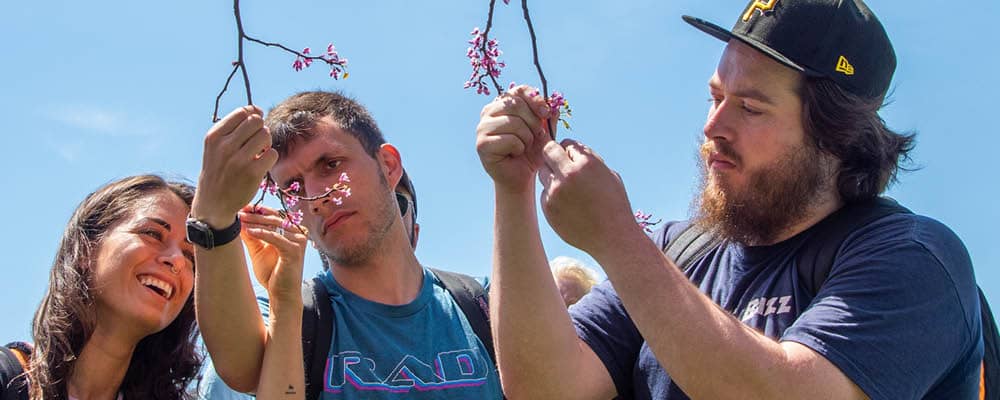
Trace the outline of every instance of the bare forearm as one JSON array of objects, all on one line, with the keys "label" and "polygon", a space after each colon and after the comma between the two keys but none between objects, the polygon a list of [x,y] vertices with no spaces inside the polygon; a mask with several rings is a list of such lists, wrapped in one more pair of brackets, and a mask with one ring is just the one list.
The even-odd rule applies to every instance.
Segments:
[{"label": "bare forearm", "polygon": [[301,298],[283,300],[272,298],[268,335],[257,393],[257,398],[263,400],[278,399],[291,400],[304,398],[305,394],[304,372],[302,356],[303,352],[301,340],[302,308],[302,302]]},{"label": "bare forearm", "polygon": [[579,342],[567,311],[552,277],[540,238],[533,192],[514,194],[497,192],[496,199],[495,244],[491,297],[494,336],[497,340],[497,354],[505,393],[511,398],[565,398],[565,394],[558,392],[562,385],[553,385],[552,382],[570,382],[576,359],[580,352]]},{"label": "bare forearm", "polygon": [[592,254],[607,272],[631,317],[661,364],[680,387],[692,398],[801,398],[832,395],[818,391],[824,384],[812,371],[808,363],[795,361],[781,344],[753,330],[719,307],[689,282],[682,272],[657,249],[637,228],[635,233],[628,234]]},{"label": "bare forearm", "polygon": [[236,240],[223,246],[208,250],[198,248],[195,253],[197,266],[195,292],[196,313],[200,331],[218,374],[230,387],[242,391],[253,391],[257,383],[263,352],[266,332],[248,273],[241,240]]}]

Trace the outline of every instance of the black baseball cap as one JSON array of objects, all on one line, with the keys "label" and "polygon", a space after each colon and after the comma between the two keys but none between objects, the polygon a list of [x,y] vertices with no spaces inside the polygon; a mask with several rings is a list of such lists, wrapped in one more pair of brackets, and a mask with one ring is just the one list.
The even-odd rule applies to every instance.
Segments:
[{"label": "black baseball cap", "polygon": [[895,53],[883,26],[867,6],[860,0],[751,0],[741,13],[731,31],[707,21],[686,15],[683,20],[720,40],[727,41],[735,38],[764,53],[783,64],[809,76],[829,78],[851,93],[868,98],[882,98],[888,90],[896,64]]}]

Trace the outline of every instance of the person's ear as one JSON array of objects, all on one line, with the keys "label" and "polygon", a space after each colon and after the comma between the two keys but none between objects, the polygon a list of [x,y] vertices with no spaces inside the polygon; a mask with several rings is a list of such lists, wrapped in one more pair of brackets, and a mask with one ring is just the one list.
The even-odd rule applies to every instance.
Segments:
[{"label": "person's ear", "polygon": [[414,221],[413,228],[413,233],[412,242],[411,244],[414,249],[416,248],[419,237],[420,229],[420,224],[415,222]]},{"label": "person's ear", "polygon": [[378,154],[378,160],[383,174],[389,184],[390,188],[395,188],[401,179],[403,171],[400,154],[397,148],[388,143],[384,143],[379,147]]}]

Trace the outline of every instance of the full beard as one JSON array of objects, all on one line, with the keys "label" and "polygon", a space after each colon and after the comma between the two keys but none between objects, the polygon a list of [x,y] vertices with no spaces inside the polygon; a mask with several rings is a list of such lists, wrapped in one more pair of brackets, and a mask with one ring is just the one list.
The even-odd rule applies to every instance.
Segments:
[{"label": "full beard", "polygon": [[699,148],[702,157],[701,192],[695,223],[717,233],[724,239],[747,245],[772,244],[784,232],[807,217],[831,180],[828,163],[818,149],[808,144],[790,149],[781,158],[759,170],[751,172],[745,188],[736,188],[726,183],[723,176],[710,170],[704,161],[713,150],[733,159],[740,160],[734,150],[726,142],[707,142]]}]

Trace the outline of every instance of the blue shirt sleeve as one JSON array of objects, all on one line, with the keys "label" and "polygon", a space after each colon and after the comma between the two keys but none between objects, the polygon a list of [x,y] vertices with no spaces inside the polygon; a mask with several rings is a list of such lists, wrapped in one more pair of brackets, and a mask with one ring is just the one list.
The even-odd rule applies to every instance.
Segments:
[{"label": "blue shirt sleeve", "polygon": [[957,388],[970,386],[962,383],[973,377],[978,380],[977,350],[981,359],[981,326],[978,322],[978,305],[970,260],[964,247],[951,231],[935,221],[915,216],[888,217],[847,239],[828,278],[804,313],[784,333],[781,340],[798,342],[818,352],[834,364],[872,399],[968,398],[966,393],[933,394],[928,392],[932,385]]},{"label": "blue shirt sleeve", "polygon": [[633,369],[644,340],[627,313],[611,282],[606,280],[594,287],[590,293],[583,297],[580,301],[568,309],[578,336],[589,346],[602,361],[613,381],[620,398],[631,398]]}]

